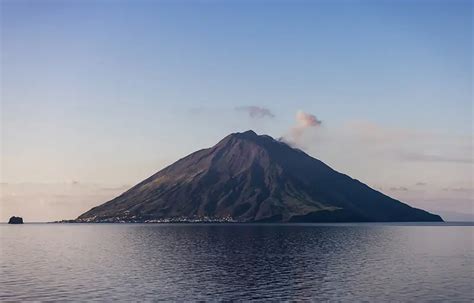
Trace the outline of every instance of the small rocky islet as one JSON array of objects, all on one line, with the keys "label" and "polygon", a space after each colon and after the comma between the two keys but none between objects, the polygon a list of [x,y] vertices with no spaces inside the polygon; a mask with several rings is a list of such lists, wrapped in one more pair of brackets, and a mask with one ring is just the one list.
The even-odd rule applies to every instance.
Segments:
[{"label": "small rocky islet", "polygon": [[8,224],[23,224],[24,222],[23,223],[23,218],[21,217],[14,216],[10,217],[10,218],[8,222]]}]

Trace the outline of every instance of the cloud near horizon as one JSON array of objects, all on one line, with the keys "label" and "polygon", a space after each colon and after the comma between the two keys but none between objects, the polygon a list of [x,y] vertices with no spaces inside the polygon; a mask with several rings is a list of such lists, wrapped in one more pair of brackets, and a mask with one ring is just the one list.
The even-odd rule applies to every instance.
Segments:
[{"label": "cloud near horizon", "polygon": [[264,107],[254,106],[240,106],[235,108],[236,111],[241,111],[245,112],[252,118],[263,118],[265,117],[274,118],[275,116],[271,111],[270,109]]},{"label": "cloud near horizon", "polygon": [[428,162],[440,162],[463,163],[473,163],[474,159],[471,157],[455,157],[440,155],[421,153],[409,152],[411,153],[403,152],[399,152],[399,157],[403,160],[409,161]]},{"label": "cloud near horizon", "polygon": [[2,183],[0,186],[0,222],[7,222],[9,218],[14,215],[22,217],[28,222],[48,222],[65,219],[71,219],[75,218],[84,212],[92,208],[116,197],[132,186],[124,184],[107,184],[85,183],[73,181],[74,182],[42,183],[33,182],[19,183]]}]

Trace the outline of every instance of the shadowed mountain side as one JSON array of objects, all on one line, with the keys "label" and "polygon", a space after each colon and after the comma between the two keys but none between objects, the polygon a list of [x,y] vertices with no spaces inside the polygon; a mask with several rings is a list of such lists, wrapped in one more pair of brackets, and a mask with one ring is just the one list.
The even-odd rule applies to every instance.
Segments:
[{"label": "shadowed mountain side", "polygon": [[230,134],[213,147],[195,152],[158,172],[114,199],[90,210],[78,217],[77,222],[108,222],[160,220],[207,220],[249,222],[339,222],[442,221],[441,217],[409,206],[372,189],[366,185],[334,170],[322,162],[297,149],[291,147],[266,135],[258,135],[252,131]]}]

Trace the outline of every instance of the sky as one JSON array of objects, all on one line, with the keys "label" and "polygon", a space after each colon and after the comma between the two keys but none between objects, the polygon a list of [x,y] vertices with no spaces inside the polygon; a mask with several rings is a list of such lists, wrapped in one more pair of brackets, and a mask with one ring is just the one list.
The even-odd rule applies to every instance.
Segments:
[{"label": "sky", "polygon": [[452,0],[438,1],[178,1],[0,0],[1,18],[0,68],[1,112],[0,222],[14,215],[22,215],[26,221],[47,221],[74,218],[83,212],[114,197],[133,185],[193,151],[214,145],[227,134],[250,129],[285,140],[336,169],[408,204],[438,213],[449,220],[474,219],[473,148],[473,2]]}]

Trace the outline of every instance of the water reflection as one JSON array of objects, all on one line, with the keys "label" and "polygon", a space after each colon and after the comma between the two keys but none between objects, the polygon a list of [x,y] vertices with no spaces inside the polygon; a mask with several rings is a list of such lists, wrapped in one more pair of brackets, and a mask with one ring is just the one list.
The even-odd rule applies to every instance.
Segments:
[{"label": "water reflection", "polygon": [[250,299],[299,300],[309,299],[350,301],[355,299],[373,301],[383,300],[412,301],[446,300],[469,301],[473,298],[473,245],[472,227],[466,226],[451,227],[429,226],[383,226],[373,225],[337,226],[296,225],[92,225],[25,225],[20,227],[0,226],[1,238],[1,255],[0,300],[62,300],[66,299],[87,300],[101,299],[133,300],[246,300]]}]

